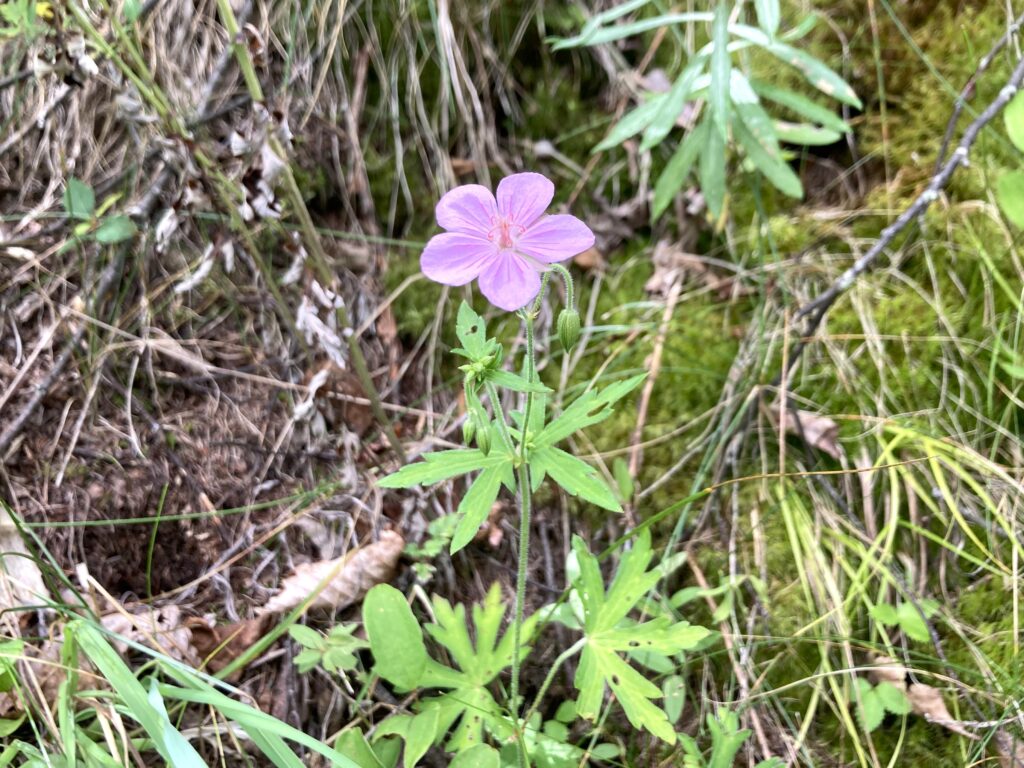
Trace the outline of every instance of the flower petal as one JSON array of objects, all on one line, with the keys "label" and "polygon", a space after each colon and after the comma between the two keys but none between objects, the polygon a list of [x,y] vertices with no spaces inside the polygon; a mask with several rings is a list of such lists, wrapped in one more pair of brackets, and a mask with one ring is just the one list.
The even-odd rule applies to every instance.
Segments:
[{"label": "flower petal", "polygon": [[493,227],[492,218],[497,215],[497,206],[493,195],[487,188],[480,185],[471,184],[457,187],[445,194],[438,203],[435,210],[438,224],[447,231],[485,235]]},{"label": "flower petal", "polygon": [[552,201],[554,193],[554,184],[540,173],[520,173],[503,178],[497,188],[497,206],[500,213],[522,227],[528,227],[544,213]]},{"label": "flower petal", "polygon": [[437,234],[427,244],[420,258],[421,269],[428,278],[437,282],[453,286],[463,285],[478,277],[487,264],[497,256],[497,250],[494,245],[485,239],[474,235],[455,232]]},{"label": "flower petal", "polygon": [[592,247],[595,242],[595,236],[586,224],[573,215],[545,215],[517,238],[516,247],[522,253],[544,263],[555,263],[572,257]]},{"label": "flower petal", "polygon": [[520,309],[536,297],[540,289],[541,283],[540,274],[521,257],[510,251],[501,251],[493,262],[488,263],[480,275],[479,282],[481,291],[492,304],[507,311],[514,311]]}]

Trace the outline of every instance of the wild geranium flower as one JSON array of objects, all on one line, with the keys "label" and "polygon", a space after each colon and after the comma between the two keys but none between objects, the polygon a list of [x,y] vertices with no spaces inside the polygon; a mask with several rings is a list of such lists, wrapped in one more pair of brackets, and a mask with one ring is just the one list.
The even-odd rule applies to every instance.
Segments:
[{"label": "wild geranium flower", "polygon": [[548,269],[548,265],[568,259],[594,246],[594,234],[582,221],[572,215],[545,215],[554,195],[554,184],[540,173],[521,173],[506,177],[498,184],[496,197],[485,187],[473,184],[457,187],[443,196],[436,207],[437,222],[446,232],[437,235],[429,241],[421,256],[421,270],[430,279],[450,286],[460,286],[478,278],[481,291],[491,303],[507,311],[516,311],[537,297],[541,284],[540,274]]}]

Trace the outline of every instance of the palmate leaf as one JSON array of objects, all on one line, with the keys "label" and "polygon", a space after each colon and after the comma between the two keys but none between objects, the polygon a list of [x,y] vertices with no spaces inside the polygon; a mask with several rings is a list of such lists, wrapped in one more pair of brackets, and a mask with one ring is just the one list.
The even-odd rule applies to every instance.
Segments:
[{"label": "palmate leaf", "polygon": [[[501,637],[500,631],[506,612],[499,585],[495,584],[490,589],[482,605],[474,605],[472,611],[475,639],[470,636],[465,605],[454,606],[436,595],[432,600],[436,623],[426,626],[428,634],[447,651],[453,666],[442,664],[428,657],[417,687],[444,689],[444,694],[421,699],[415,716],[404,715],[394,716],[383,722],[374,735],[397,734],[406,740],[406,757],[422,753],[425,734],[432,731],[427,746],[441,742],[451,732],[446,744],[447,751],[460,753],[484,742],[485,732],[502,741],[512,734],[512,725],[488,688],[512,662],[514,639],[511,629]],[[529,642],[536,626],[536,616],[525,619],[522,632],[521,658],[529,652]],[[371,637],[371,648],[376,660],[378,652],[387,653],[388,648],[378,648]],[[409,619],[415,621],[411,611],[402,599]]]},{"label": "palmate leaf", "polygon": [[514,484],[512,460],[509,460],[486,469],[479,474],[458,506],[459,520],[450,544],[450,553],[454,554],[466,546],[473,538],[487,517],[496,499],[502,483],[511,488]]},{"label": "palmate leaf", "polygon": [[611,689],[631,724],[648,731],[669,743],[675,743],[676,734],[665,712],[652,701],[662,696],[662,690],[638,672],[623,658],[624,654],[647,652],[673,654],[694,648],[709,635],[708,630],[683,622],[673,623],[665,616],[638,624],[623,621],[661,578],[660,569],[648,570],[653,555],[649,532],[645,530],[636,538],[633,548],[622,556],[615,576],[606,594],[597,559],[579,536],[573,538],[573,550],[580,568],[573,585],[583,609],[583,631],[585,640],[574,682],[578,691],[577,714],[584,719],[596,720],[606,691]]}]

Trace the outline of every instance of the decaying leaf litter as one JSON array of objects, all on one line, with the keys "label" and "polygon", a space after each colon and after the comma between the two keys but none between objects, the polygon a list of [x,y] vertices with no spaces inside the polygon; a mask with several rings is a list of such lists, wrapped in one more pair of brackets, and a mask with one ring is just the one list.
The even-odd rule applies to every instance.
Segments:
[{"label": "decaying leaf litter", "polygon": [[[28,417],[4,449],[3,494],[15,518],[36,526],[20,537],[35,554],[42,542],[68,580],[48,585],[71,605],[87,605],[122,636],[217,672],[265,638],[266,605],[289,612],[323,586],[324,604],[307,606],[313,626],[378,580],[410,584],[409,559],[396,565],[395,536],[423,542],[431,519],[458,506],[458,487],[418,499],[382,493],[370,480],[377,466],[394,462],[357,378],[337,368],[346,350],[335,312],[343,301],[400,437],[412,444],[427,424],[443,424],[456,443],[459,412],[434,364],[440,340],[432,302],[420,327],[400,314],[416,287],[389,294],[399,284],[387,272],[417,247],[386,240],[393,236],[425,239],[422,204],[466,166],[483,180],[493,169],[559,161],[506,140],[508,113],[523,126],[537,106],[510,69],[495,79],[482,52],[499,51],[512,62],[518,51],[465,8],[446,8],[446,45],[456,54],[444,90],[456,117],[438,124],[423,93],[408,92],[417,124],[401,128],[427,179],[399,164],[407,148],[379,128],[389,95],[374,92],[389,67],[417,63],[416,39],[409,30],[392,31],[391,61],[379,61],[373,47],[379,17],[354,30],[323,9],[305,30],[289,5],[237,9],[264,83],[288,83],[267,93],[266,109],[251,107],[209,5],[149,7],[142,39],[161,98],[151,100],[97,56],[97,70],[66,53],[62,61],[82,83],[62,88],[52,73],[0,89],[0,117],[14,128],[2,142],[2,221],[4,333],[0,393],[4,413]],[[671,296],[706,307],[692,321],[742,341],[750,326],[731,309],[778,273],[699,256],[708,239],[701,199],[691,193],[679,245],[647,248],[644,159],[628,147],[623,192],[588,188],[582,202],[593,212],[600,249],[579,263],[594,285],[587,327],[620,323],[608,301],[634,283],[623,262],[643,264],[644,277],[629,301]],[[234,675],[260,705],[299,726],[337,709],[341,689],[296,675],[286,662],[290,642],[282,635]],[[63,211],[62,181],[84,179],[145,233],[139,253],[112,253],[87,238],[62,251],[68,232],[44,214]],[[436,563],[429,589],[459,600],[481,600],[494,580],[507,587],[510,537],[493,536],[468,562]],[[841,459],[837,412],[823,401],[780,410],[791,456]],[[299,175],[314,223],[345,234],[323,238],[331,280],[326,280],[295,226],[270,140],[281,142]],[[559,591],[566,579],[551,566],[571,505],[553,498],[535,571],[539,587]],[[708,509],[693,540],[722,540],[737,557],[746,557],[733,501]],[[684,456],[700,439],[676,449],[670,434],[680,425],[653,408],[635,443],[651,441]],[[36,639],[62,622],[52,614],[18,610],[17,634]],[[778,442],[779,405],[764,412],[754,439]],[[878,350],[867,346],[851,354],[829,339],[840,373]],[[751,569],[767,568],[765,531],[753,524]],[[614,51],[598,58],[611,75],[643,73]],[[379,549],[387,550],[376,571],[360,569],[336,586],[350,564]],[[303,686],[318,686],[316,703],[297,713],[286,706]],[[668,382],[680,350],[674,327],[662,341]],[[172,115],[195,115],[186,139],[168,126],[162,100]],[[623,355],[614,337],[596,336],[590,354]],[[946,718],[929,705],[917,712],[941,723],[989,717]],[[777,707],[766,706],[755,714],[772,725],[783,720]],[[104,267],[121,262],[117,284],[104,288]],[[336,50],[346,51],[340,78],[328,63]],[[736,631],[739,657],[750,653],[749,636]],[[658,472],[663,458],[645,451],[643,465]],[[633,345],[650,337],[629,330],[624,337]],[[630,96],[606,83],[614,103]],[[754,600],[750,617],[773,609]],[[75,523],[63,528],[37,526],[48,520]],[[645,318],[657,329],[662,305]],[[927,569],[930,554],[906,568]],[[912,490],[919,474],[899,479]],[[498,515],[493,530],[512,530]],[[604,524],[587,520],[598,538]],[[892,395],[881,380],[878,399]],[[364,10],[354,2],[344,18]],[[778,279],[797,281],[799,269]]]}]

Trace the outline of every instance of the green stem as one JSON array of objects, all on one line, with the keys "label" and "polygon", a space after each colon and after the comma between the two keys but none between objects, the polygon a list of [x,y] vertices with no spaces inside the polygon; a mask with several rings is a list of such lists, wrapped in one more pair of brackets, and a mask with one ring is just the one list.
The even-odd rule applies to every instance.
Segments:
[{"label": "green stem", "polygon": [[524,722],[528,723],[541,704],[545,695],[560,667],[570,658],[582,649],[586,642],[586,637],[579,639],[574,645],[567,649],[556,658],[530,708],[527,712],[524,718]]},{"label": "green stem", "polygon": [[499,430],[505,445],[510,451],[515,452],[515,445],[507,425],[497,389],[493,382],[489,381],[485,383],[485,388],[491,401],[491,406],[493,411],[497,417]]},{"label": "green stem", "polygon": [[[511,687],[511,708],[516,725],[519,761],[521,768],[529,768],[529,761],[526,750],[523,724],[519,720],[520,654],[527,574],[529,561],[529,543],[531,519],[531,489],[527,441],[534,395],[528,391],[522,426],[519,450],[520,462],[518,469],[518,478],[520,502],[520,529],[515,612],[513,633],[514,641]],[[526,380],[532,384],[535,376],[535,366],[534,311],[527,310],[523,313],[526,337]]]}]

